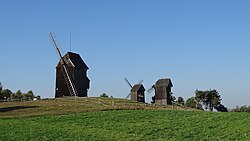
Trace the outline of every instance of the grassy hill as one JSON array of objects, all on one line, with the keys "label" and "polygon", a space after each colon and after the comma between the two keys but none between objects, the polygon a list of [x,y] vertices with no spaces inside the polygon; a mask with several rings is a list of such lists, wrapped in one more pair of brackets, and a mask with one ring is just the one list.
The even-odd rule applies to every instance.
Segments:
[{"label": "grassy hill", "polygon": [[66,114],[84,112],[94,111],[117,110],[123,110],[128,109],[126,110],[143,109],[180,109],[185,110],[189,108],[173,106],[175,107],[169,106],[158,106],[146,105],[143,103],[139,103],[125,99],[109,98],[89,97],[91,98],[77,98],[77,101],[73,98],[68,98],[48,99],[35,101],[17,102],[0,102],[0,118],[24,117],[30,116],[51,115]]},{"label": "grassy hill", "polygon": [[[178,110],[162,110],[165,109],[170,109],[173,107],[157,107],[160,109],[155,109],[156,107],[147,106],[133,102],[120,99],[115,99],[115,105],[113,100],[109,99],[103,99],[94,98],[90,99],[82,99],[77,101],[60,99],[40,101],[20,103],[8,103],[0,104],[0,140],[92,140],[105,140],[109,141],[116,140],[197,140],[250,140],[250,117],[249,113],[217,113],[196,111]],[[145,110],[118,110],[119,109],[147,109]],[[116,110],[111,110],[112,106]],[[19,115],[23,116],[20,119]],[[13,106],[17,108],[12,109]],[[20,109],[16,107],[21,106]]]}]

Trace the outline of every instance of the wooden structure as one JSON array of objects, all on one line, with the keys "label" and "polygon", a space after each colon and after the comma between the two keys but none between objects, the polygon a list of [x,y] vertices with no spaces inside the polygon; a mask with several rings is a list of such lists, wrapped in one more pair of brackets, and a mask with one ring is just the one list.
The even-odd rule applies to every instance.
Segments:
[{"label": "wooden structure", "polygon": [[131,89],[130,92],[126,98],[128,98],[130,95],[130,100],[132,100],[145,103],[145,93],[144,95],[145,89],[144,87],[141,83],[144,81],[142,80],[141,80],[136,84],[133,86],[131,84],[125,77],[124,79],[125,81]]},{"label": "wooden structure", "polygon": [[67,68],[75,86],[75,88],[77,92],[77,96],[80,97],[87,97],[87,93],[90,86],[90,81],[88,77],[87,76],[87,70],[89,69],[88,67],[82,59],[79,54],[78,54],[71,52],[67,52],[63,57],[63,61],[61,58],[60,60],[56,67],[56,86],[55,97],[72,96],[70,93],[62,70],[63,65],[62,61],[63,62],[64,59],[65,64],[66,62]]},{"label": "wooden structure", "polygon": [[171,88],[173,85],[171,81],[171,79],[167,78],[165,79],[159,79],[148,91],[147,89],[147,93],[151,93],[154,89],[155,90],[155,94],[152,98],[152,102],[150,103],[154,103],[164,105],[171,105],[172,103],[172,95]]},{"label": "wooden structure", "polygon": [[167,78],[165,79],[160,79],[156,82],[154,86],[155,92],[155,102],[156,104],[171,105],[172,103],[172,95],[171,88],[173,85],[171,81],[171,79]]},{"label": "wooden structure", "polygon": [[130,92],[131,99],[131,100],[135,100],[136,101],[145,103],[145,93],[144,95],[145,90],[144,86],[141,84],[135,84],[132,88]]}]

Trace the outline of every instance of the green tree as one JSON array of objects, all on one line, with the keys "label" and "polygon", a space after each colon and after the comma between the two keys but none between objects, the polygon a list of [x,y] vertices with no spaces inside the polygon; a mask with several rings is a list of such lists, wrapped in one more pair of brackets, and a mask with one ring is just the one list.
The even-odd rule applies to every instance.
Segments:
[{"label": "green tree", "polygon": [[12,93],[11,90],[7,89],[5,89],[1,91],[0,96],[0,100],[5,100],[9,98]]},{"label": "green tree", "polygon": [[191,108],[195,108],[198,109],[203,110],[202,105],[194,98],[196,97],[190,97],[192,98],[188,98],[186,101],[186,106]]},{"label": "green tree", "polygon": [[107,97],[109,96],[105,93],[104,93],[99,96],[101,97]]},{"label": "green tree", "polygon": [[178,97],[177,100],[178,103],[182,105],[184,105],[185,104],[184,99],[183,97]]},{"label": "green tree", "polygon": [[17,100],[21,100],[22,98],[22,94],[21,90],[17,90],[15,94],[15,99]]},{"label": "green tree", "polygon": [[204,108],[210,111],[213,111],[214,107],[219,106],[221,103],[221,98],[217,90],[213,89],[214,90],[209,89],[211,90],[200,91],[202,90],[196,90],[195,93],[195,98],[197,102],[197,103],[202,104],[206,107]]},{"label": "green tree", "polygon": [[1,92],[3,87],[0,81],[0,94]]},{"label": "green tree", "polygon": [[196,105],[195,98],[193,97],[189,98],[186,100],[186,106],[192,108],[197,108]]},{"label": "green tree", "polygon": [[228,110],[224,105],[220,104],[219,105],[214,107],[218,112],[228,112]]},{"label": "green tree", "polygon": [[231,110],[231,111],[236,112],[250,112],[250,106],[244,105],[242,106],[236,106],[236,108]]},{"label": "green tree", "polygon": [[33,92],[31,91],[33,90],[29,90],[27,93],[28,100],[33,100],[34,96]]},{"label": "green tree", "polygon": [[27,101],[28,99],[28,94],[27,93],[23,93],[22,96],[22,100]]},{"label": "green tree", "polygon": [[239,110],[241,112],[250,112],[247,106],[248,105],[244,105],[240,107]]},{"label": "green tree", "polygon": [[8,101],[12,101],[14,98],[14,94],[13,92],[10,96],[9,98],[8,96]]},{"label": "green tree", "polygon": [[40,100],[41,98],[41,96],[39,95],[35,97],[38,99],[36,100]]}]

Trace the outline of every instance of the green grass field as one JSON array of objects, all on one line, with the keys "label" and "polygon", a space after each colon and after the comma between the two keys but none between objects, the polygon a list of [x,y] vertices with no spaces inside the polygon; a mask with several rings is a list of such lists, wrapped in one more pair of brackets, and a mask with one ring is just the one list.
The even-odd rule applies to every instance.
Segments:
[{"label": "green grass field", "polygon": [[[67,111],[66,104],[62,104],[64,102],[69,104],[67,100],[47,100],[37,104],[40,102],[18,103],[25,105],[29,104],[34,107],[26,108],[22,108],[10,109],[11,105],[0,104],[1,113],[0,117],[0,140],[81,140],[108,140],[106,141],[116,140],[190,140],[194,141],[199,140],[250,140],[250,117],[249,113],[217,113],[197,111],[177,110],[162,110],[165,108],[150,110],[150,106],[140,106],[147,110],[118,110],[122,107],[113,110],[109,107],[108,111],[100,111],[104,105],[100,106],[100,102],[97,104],[87,104],[88,106],[92,105],[94,110],[76,111],[71,112]],[[52,112],[50,103],[61,103],[64,108],[63,109],[67,112]],[[27,110],[28,114],[23,113],[24,111],[20,112],[21,117],[17,116],[19,110]],[[40,113],[38,112],[32,113],[39,108],[44,111]],[[73,105],[67,105],[73,107],[77,107],[77,104]],[[42,103],[47,102],[47,107]],[[59,109],[61,109],[54,107],[54,110]],[[98,111],[98,105],[101,107]],[[134,106],[139,105],[134,103]],[[45,110],[46,108],[50,113]],[[83,101],[79,103],[84,103]]]}]

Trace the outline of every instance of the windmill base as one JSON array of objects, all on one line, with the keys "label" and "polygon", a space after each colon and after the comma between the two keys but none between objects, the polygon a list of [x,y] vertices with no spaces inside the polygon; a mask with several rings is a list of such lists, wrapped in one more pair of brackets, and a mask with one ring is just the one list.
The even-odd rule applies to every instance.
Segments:
[{"label": "windmill base", "polygon": [[157,99],[159,100],[155,100],[155,103],[159,105],[171,105],[171,103],[169,103],[168,104],[167,99]]}]

